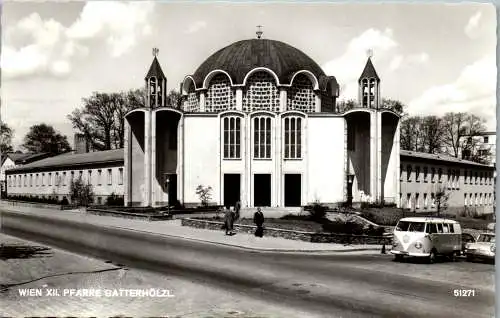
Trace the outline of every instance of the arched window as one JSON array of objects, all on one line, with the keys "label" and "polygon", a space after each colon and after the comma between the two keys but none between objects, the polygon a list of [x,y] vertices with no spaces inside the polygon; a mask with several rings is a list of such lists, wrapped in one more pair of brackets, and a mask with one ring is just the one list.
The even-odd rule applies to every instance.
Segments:
[{"label": "arched window", "polygon": [[224,159],[241,159],[241,117],[229,116],[231,117],[224,117],[223,120],[224,138],[223,145],[223,155]]},{"label": "arched window", "polygon": [[253,118],[254,126],[254,159],[271,159],[271,118],[262,116]]},{"label": "arched window", "polygon": [[315,112],[315,96],[312,84],[308,77],[304,74],[297,75],[292,84],[292,86],[289,90],[287,96],[287,110],[297,110],[305,112]]},{"label": "arched window", "polygon": [[207,91],[206,100],[206,111],[211,112],[219,112],[224,110],[235,109],[236,105],[235,96],[234,92],[231,88],[230,82],[228,78],[225,74],[221,73],[214,76],[210,81],[209,87]]},{"label": "arched window", "polygon": [[243,110],[249,112],[257,110],[279,111],[279,93],[273,76],[265,71],[259,71],[251,75],[247,82],[246,89],[243,99]]},{"label": "arched window", "polygon": [[302,159],[301,153],[302,147],[301,140],[302,142],[302,119],[299,117],[291,116],[289,117],[285,117],[284,122],[285,126],[284,133],[284,146],[285,144],[284,153],[284,159]]}]

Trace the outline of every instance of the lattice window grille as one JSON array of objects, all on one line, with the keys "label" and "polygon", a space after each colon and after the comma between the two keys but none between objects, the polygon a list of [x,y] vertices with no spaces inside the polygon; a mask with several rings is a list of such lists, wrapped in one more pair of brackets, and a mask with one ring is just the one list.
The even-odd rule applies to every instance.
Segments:
[{"label": "lattice window grille", "polygon": [[265,110],[278,112],[280,103],[279,98],[279,92],[275,82],[274,77],[266,72],[256,72],[248,81],[246,91],[243,98],[243,110],[249,112],[259,110]]},{"label": "lattice window grille", "polygon": [[304,75],[299,75],[293,82],[293,84],[287,95],[287,110],[296,110],[306,112],[315,112],[315,96],[312,85],[309,79]]},{"label": "lattice window grille", "polygon": [[207,91],[206,106],[206,110],[209,112],[219,112],[225,110],[232,110],[236,108],[236,100],[234,92],[231,88],[230,82],[228,78],[223,74],[218,74],[210,81],[210,85]]},{"label": "lattice window grille", "polygon": [[195,92],[189,92],[188,95],[188,97],[185,103],[184,111],[189,112],[194,112],[198,110],[198,94]]}]

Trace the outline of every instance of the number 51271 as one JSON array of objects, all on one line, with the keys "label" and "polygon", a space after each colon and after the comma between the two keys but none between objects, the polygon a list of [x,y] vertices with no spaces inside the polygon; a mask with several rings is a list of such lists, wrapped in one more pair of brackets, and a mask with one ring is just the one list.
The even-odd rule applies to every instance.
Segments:
[{"label": "number 51271", "polygon": [[453,295],[456,297],[473,297],[477,294],[476,293],[474,289],[454,289],[453,291]]}]

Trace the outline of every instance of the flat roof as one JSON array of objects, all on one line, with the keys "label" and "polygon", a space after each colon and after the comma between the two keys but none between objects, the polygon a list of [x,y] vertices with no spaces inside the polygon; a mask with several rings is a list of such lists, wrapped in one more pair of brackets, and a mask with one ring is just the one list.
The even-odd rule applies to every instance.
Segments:
[{"label": "flat roof", "polygon": [[7,170],[6,173],[14,173],[23,172],[53,168],[66,168],[82,166],[92,164],[117,163],[124,163],[124,148],[113,150],[75,154],[72,153],[64,154],[44,159],[37,161],[11,169]]},{"label": "flat roof", "polygon": [[443,154],[433,154],[411,151],[400,149],[400,156],[403,156],[417,158],[432,160],[456,163],[458,164],[479,166],[486,168],[494,168],[494,165],[487,165],[467,160],[465,160],[451,156]]}]

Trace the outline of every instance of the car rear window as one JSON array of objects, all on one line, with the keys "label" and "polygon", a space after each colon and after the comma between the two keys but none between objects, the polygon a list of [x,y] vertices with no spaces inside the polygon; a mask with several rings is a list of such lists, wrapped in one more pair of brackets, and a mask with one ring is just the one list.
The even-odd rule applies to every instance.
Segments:
[{"label": "car rear window", "polygon": [[477,241],[480,242],[486,242],[495,243],[495,236],[491,235],[483,234],[481,234],[478,239]]}]

